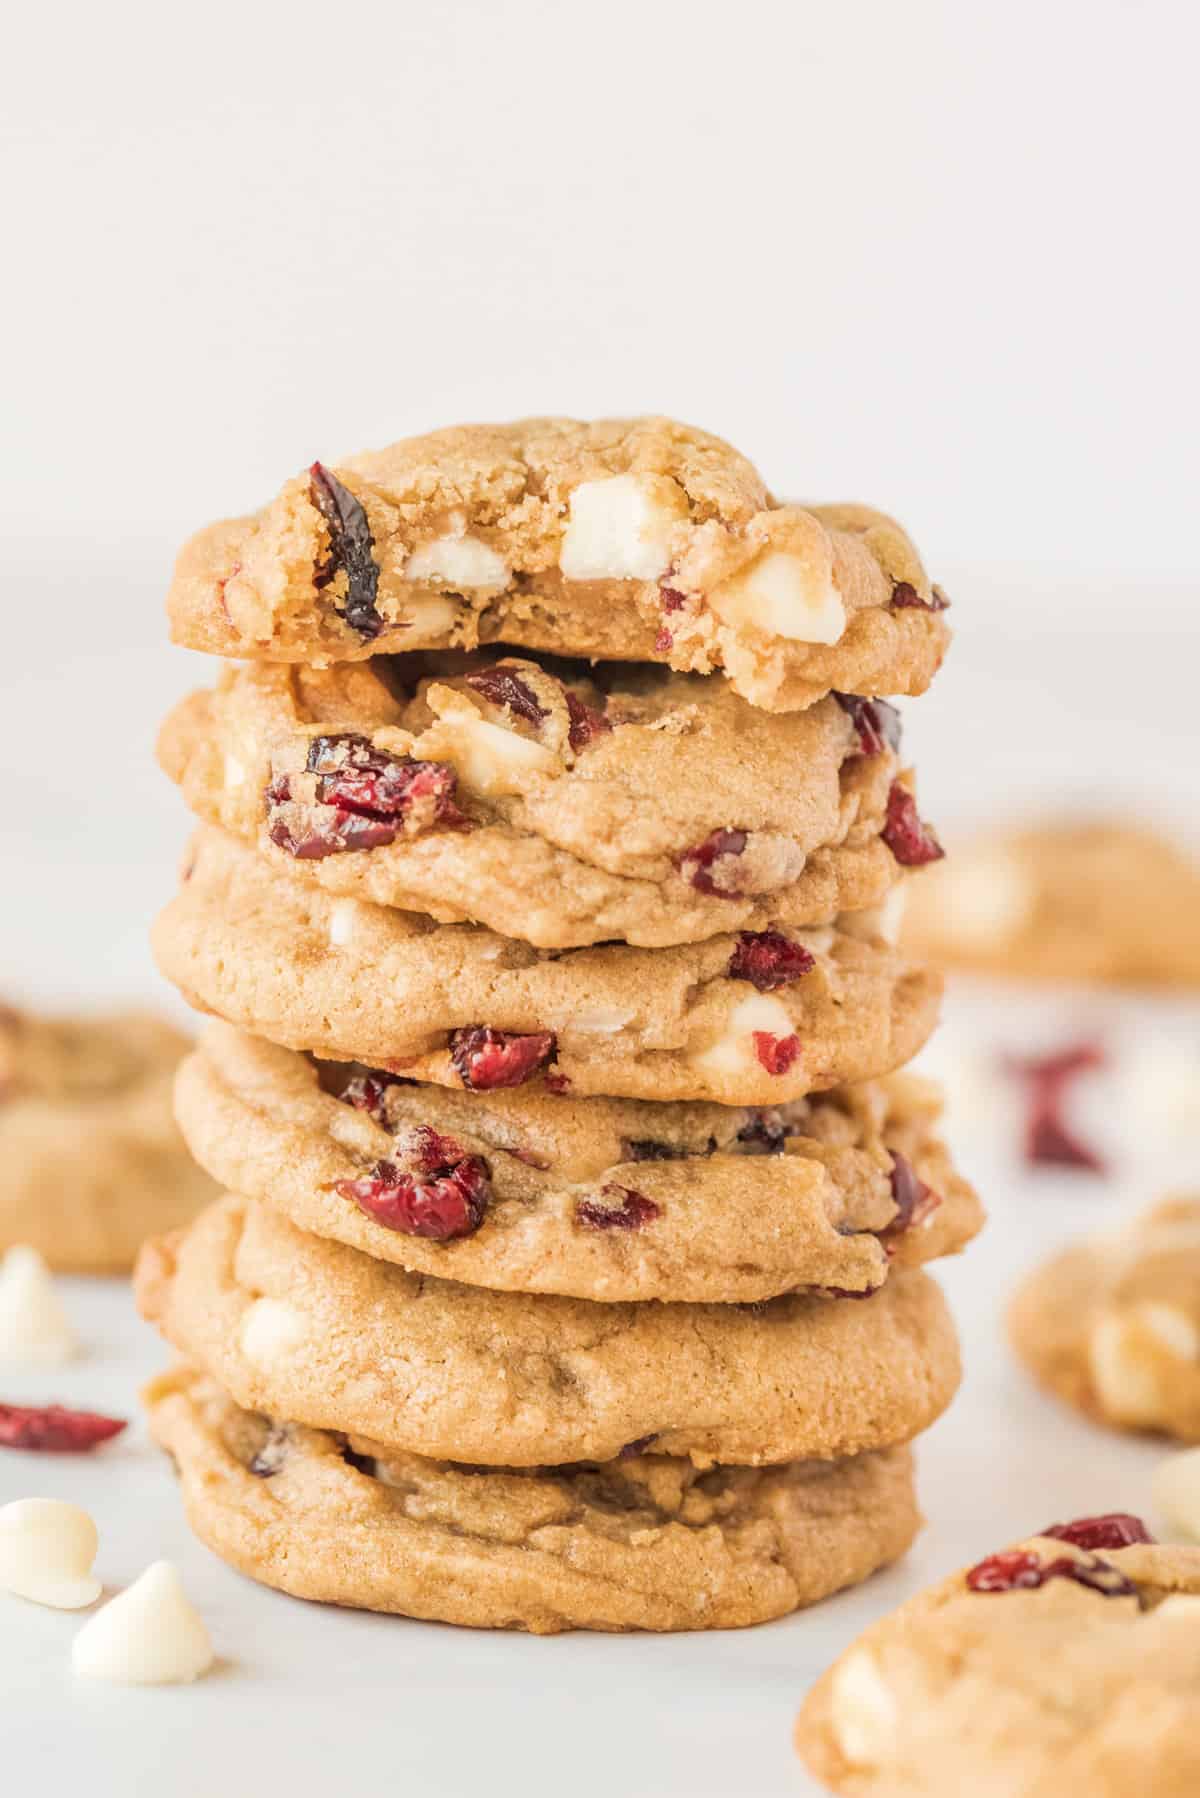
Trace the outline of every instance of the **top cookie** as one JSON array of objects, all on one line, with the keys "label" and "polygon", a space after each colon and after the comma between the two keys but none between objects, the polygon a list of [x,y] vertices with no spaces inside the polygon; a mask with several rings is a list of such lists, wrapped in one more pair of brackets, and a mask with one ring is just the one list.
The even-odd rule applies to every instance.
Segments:
[{"label": "top cookie", "polygon": [[720,439],[666,419],[584,422],[556,418],[450,428],[298,474],[263,511],[201,530],[180,554],[168,602],[174,640],[190,647],[231,656],[323,663],[416,648],[468,647],[495,641],[574,656],[666,662],[679,671],[725,671],[738,693],[770,711],[802,709],[831,689],[860,694],[918,694],[927,688],[949,644],[942,595],[931,586],[912,543],[893,521],[865,507],[779,505],[750,464]]},{"label": "top cookie", "polygon": [[1138,1792],[1161,1798],[1193,1798],[1200,1785],[1200,1734],[1194,1725],[1200,1684],[1200,1550],[1152,1545],[1137,1519],[1112,1515],[1064,1524],[954,1575],[870,1628],[817,1684],[799,1714],[796,1742],[809,1768],[831,1790],[864,1798],[1062,1798],[1127,1798]]}]

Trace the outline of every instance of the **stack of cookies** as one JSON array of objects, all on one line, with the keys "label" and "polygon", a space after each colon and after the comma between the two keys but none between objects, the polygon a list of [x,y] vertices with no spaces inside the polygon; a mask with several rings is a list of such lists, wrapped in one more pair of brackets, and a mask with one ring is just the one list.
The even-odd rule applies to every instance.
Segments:
[{"label": "stack of cookies", "polygon": [[192,1227],[147,1247],[138,1272],[141,1306],[185,1359],[147,1395],[155,1434],[176,1460],[192,1525],[217,1553],[261,1581],[311,1598],[481,1626],[681,1629],[743,1625],[780,1615],[863,1578],[904,1551],[918,1526],[908,1443],[943,1411],[959,1380],[955,1331],[923,1263],[964,1245],[982,1214],[937,1137],[937,1091],[901,1069],[934,1027],[940,983],[895,947],[906,872],[940,855],[902,766],[899,715],[877,695],[923,692],[948,644],[943,601],[899,527],[866,508],[777,505],[743,457],[705,433],[657,419],[583,425],[558,419],[444,431],[296,477],[263,512],[206,529],[183,551],[169,603],[177,640],[242,661],[167,719],[160,757],[201,822],[155,940],[160,965],[194,1006],[218,1018],[177,1083],[177,1114],[195,1158],[229,1190]]}]

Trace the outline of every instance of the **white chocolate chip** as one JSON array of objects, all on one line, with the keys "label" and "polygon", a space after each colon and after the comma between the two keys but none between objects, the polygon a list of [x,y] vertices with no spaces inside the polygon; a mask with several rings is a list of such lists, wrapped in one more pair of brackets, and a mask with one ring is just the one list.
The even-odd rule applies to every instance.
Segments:
[{"label": "white chocolate chip", "polygon": [[1174,1455],[1160,1464],[1153,1475],[1152,1489],[1155,1506],[1173,1532],[1187,1541],[1200,1543],[1200,1447]]},{"label": "white chocolate chip", "polygon": [[1189,1622],[1193,1627],[1200,1626],[1200,1595],[1184,1593],[1175,1593],[1170,1595],[1157,1606],[1145,1614],[1147,1618],[1172,1621]]},{"label": "white chocolate chip", "polygon": [[839,641],[846,628],[846,611],[829,569],[814,570],[807,560],[784,550],[767,549],[741,573],[715,588],[709,598],[713,609],[723,621],[735,625],[750,625],[770,635],[807,643],[833,644]]},{"label": "white chocolate chip", "polygon": [[460,608],[453,600],[432,594],[426,598],[408,598],[405,603],[404,623],[406,627],[405,641],[407,646],[418,647],[427,642],[434,643],[448,632],[457,620]]},{"label": "white chocolate chip", "polygon": [[520,793],[530,774],[557,772],[561,765],[553,752],[531,739],[481,718],[464,716],[454,717],[452,731],[447,729],[441,740],[441,755],[451,763],[466,786],[483,795]]},{"label": "white chocolate chip", "polygon": [[332,947],[343,947],[350,943],[354,935],[359,902],[353,899],[343,899],[334,903],[330,911],[328,932],[329,942]]},{"label": "white chocolate chip", "polygon": [[309,1333],[308,1322],[302,1313],[287,1303],[263,1296],[252,1304],[243,1317],[240,1330],[240,1348],[250,1362],[261,1367],[270,1367],[297,1349],[307,1340]]},{"label": "white chocolate chip", "polygon": [[235,789],[244,785],[247,777],[247,771],[243,763],[235,756],[227,753],[224,760],[224,785],[226,789]]},{"label": "white chocolate chip", "polygon": [[780,1038],[793,1034],[792,1021],[781,1001],[769,995],[756,994],[742,1000],[730,1014],[723,1033],[704,1050],[692,1058],[695,1065],[711,1073],[737,1075],[752,1068],[758,1063],[753,1034],[761,1031]]},{"label": "white chocolate chip", "polygon": [[43,1259],[36,1249],[18,1244],[9,1250],[0,1267],[0,1366],[61,1366],[78,1353],[78,1340],[64,1312]]},{"label": "white chocolate chip", "polygon": [[868,1651],[860,1649],[846,1657],[835,1670],[831,1684],[830,1721],[841,1755],[854,1766],[878,1765],[886,1761],[894,1747],[898,1708],[893,1694],[882,1678],[876,1660]]},{"label": "white chocolate chip", "polygon": [[1029,873],[1013,855],[998,851],[956,863],[947,863],[944,871],[939,870],[936,893],[939,919],[948,938],[967,949],[1000,948],[1028,922],[1036,898]]},{"label": "white chocolate chip", "polygon": [[565,1021],[562,1027],[564,1031],[574,1030],[584,1034],[607,1035],[615,1034],[629,1026],[635,1014],[632,1010],[620,1011],[609,1008],[595,1008],[576,1014]]},{"label": "white chocolate chip", "polygon": [[0,1508],[0,1588],[37,1603],[60,1609],[80,1609],[94,1602],[103,1588],[91,1572],[99,1543],[95,1524],[87,1512],[72,1504],[52,1499],[33,1498],[16,1501]]},{"label": "white chocolate chip", "polygon": [[117,1596],[84,1625],[73,1642],[72,1661],[75,1673],[87,1677],[122,1684],[171,1684],[191,1682],[211,1668],[214,1658],[209,1632],[187,1596],[175,1566],[161,1560],[151,1565],[134,1584]]},{"label": "white chocolate chip", "polygon": [[1146,1340],[1175,1358],[1193,1363],[1200,1348],[1200,1338],[1191,1319],[1171,1305],[1148,1302],[1102,1313],[1093,1326],[1089,1343],[1089,1362],[1092,1381],[1103,1408],[1117,1421],[1135,1425],[1160,1425],[1164,1415],[1162,1358]]},{"label": "white chocolate chip", "polygon": [[571,493],[569,519],[563,537],[560,554],[560,571],[570,580],[615,579],[657,580],[671,564],[673,539],[687,514],[687,500],[678,485],[665,476],[627,474],[579,484]]},{"label": "white chocolate chip", "polygon": [[416,548],[408,559],[404,572],[407,579],[437,581],[456,589],[501,589],[508,585],[511,572],[509,566],[495,550],[478,538],[464,534],[447,534]]}]

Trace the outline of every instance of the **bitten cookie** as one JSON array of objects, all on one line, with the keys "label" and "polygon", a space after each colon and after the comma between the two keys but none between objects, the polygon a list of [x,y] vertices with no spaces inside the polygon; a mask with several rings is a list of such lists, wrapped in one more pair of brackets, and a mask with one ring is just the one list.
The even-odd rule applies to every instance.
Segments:
[{"label": "bitten cookie", "polygon": [[1070,1792],[1082,1798],[1193,1798],[1200,1786],[1200,1733],[1196,1728],[1196,1695],[1200,1687],[1200,1550],[1153,1546],[1136,1519],[1121,1516],[1078,1520],[991,1557],[915,1598],[865,1632],[810,1693],[797,1720],[796,1743],[808,1767],[831,1791],[861,1798],[1059,1798]]},{"label": "bitten cookie", "polygon": [[767,1106],[890,1071],[914,1056],[935,1025],[940,997],[940,977],[903,959],[863,913],[805,932],[727,935],[676,948],[642,950],[619,944],[548,954],[474,926],[436,924],[424,916],[330,895],[208,826],[194,840],[180,893],[157,922],[153,938],[159,965],[193,1005],[283,1045],[346,1061],[359,1060],[425,1081],[482,1091],[538,1079],[560,1092]]},{"label": "bitten cookie", "polygon": [[86,1018],[46,1018],[0,1005],[0,1251],[18,1243],[32,1246],[58,1272],[103,1274],[127,1272],[145,1236],[187,1222],[216,1190],[187,1154],[171,1114],[171,1085],[175,1067],[191,1045],[184,1035],[152,1015],[124,1013]]},{"label": "bitten cookie", "polygon": [[913,886],[904,935],[913,953],[971,971],[1002,976],[1167,987],[1200,986],[1200,866],[1157,833],[1127,823],[1062,821],[969,844]]},{"label": "bitten cookie", "polygon": [[1069,1245],[1027,1279],[1017,1293],[1010,1314],[1010,1331],[1017,1353],[1041,1383],[1078,1408],[1117,1427],[1164,1431],[1186,1441],[1200,1441],[1200,1198],[1178,1198],[1157,1205],[1124,1231]]},{"label": "bitten cookie", "polygon": [[935,1134],[941,1096],[929,1083],[907,1074],[766,1111],[732,1107],[557,1097],[540,1087],[471,1095],[312,1059],[214,1024],[177,1078],[176,1111],[193,1154],[223,1185],[276,1207],[301,1228],[413,1270],[495,1289],[559,1293],[597,1300],[757,1301],[803,1287],[865,1292],[881,1284],[891,1270],[960,1250],[982,1223],[982,1209]]},{"label": "bitten cookie", "polygon": [[717,438],[663,418],[582,422],[555,418],[447,429],[297,475],[263,511],[201,530],[180,554],[168,602],[174,639],[190,647],[231,656],[320,663],[421,648],[466,647],[493,641],[572,656],[666,662],[680,671],[723,671],[751,704],[776,712],[803,708],[833,689],[864,694],[920,693],[928,686],[949,644],[944,595],[931,586],[913,546],[898,524],[866,507],[779,505],[746,460]]},{"label": "bitten cookie", "polygon": [[959,1381],[954,1329],[937,1286],[920,1271],[898,1274],[865,1302],[789,1295],[753,1309],[722,1305],[600,1304],[566,1297],[499,1292],[432,1279],[300,1231],[266,1205],[231,1196],[214,1203],[188,1231],[146,1245],[137,1263],[136,1292],[143,1313],[190,1362],[206,1370],[240,1405],[321,1428],[337,1428],[422,1455],[511,1467],[611,1459],[631,1443],[652,1439],[656,1452],[755,1465],[802,1458],[831,1459],[909,1441],[943,1411]]},{"label": "bitten cookie", "polygon": [[197,814],[335,893],[423,912],[445,922],[470,920],[549,949],[620,940],[648,947],[694,941],[733,930],[818,923],[884,901],[907,867],[940,854],[932,834],[898,817],[912,802],[898,780],[899,716],[886,702],[829,696],[807,711],[777,718],[753,709],[721,680],[624,667],[597,672],[492,654],[383,657],[323,670],[264,665],[228,670],[214,692],[195,693],[172,712],[160,735],[159,760]]},{"label": "bitten cookie", "polygon": [[641,1452],[597,1466],[496,1471],[431,1460],[244,1412],[204,1376],[181,1368],[154,1381],[144,1394],[152,1432],[177,1465],[190,1524],[212,1550],[253,1579],[303,1598],[466,1625],[550,1633],[569,1628],[675,1630],[741,1627],[780,1616],[863,1579],[904,1553],[919,1527],[909,1452],[901,1447],[838,1462],[797,1462],[767,1469],[723,1467],[701,1472],[685,1459]]}]

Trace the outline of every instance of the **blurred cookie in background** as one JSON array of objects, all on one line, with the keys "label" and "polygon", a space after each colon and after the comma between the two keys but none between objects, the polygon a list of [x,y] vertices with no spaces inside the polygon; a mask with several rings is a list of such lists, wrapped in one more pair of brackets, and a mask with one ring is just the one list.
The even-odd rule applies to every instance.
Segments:
[{"label": "blurred cookie in background", "polygon": [[1163,835],[1122,821],[1062,820],[981,838],[958,849],[911,886],[905,922],[905,945],[910,952],[965,971],[1009,977],[1165,988],[1200,988],[1200,865]]},{"label": "blurred cookie in background", "polygon": [[175,1067],[192,1046],[185,1034],[153,1015],[137,1012],[80,1017],[48,1017],[0,1005],[0,1251],[18,1243],[35,1248],[59,1272],[109,1274],[127,1272],[145,1236],[186,1223],[216,1191],[211,1181],[192,1163],[173,1120],[172,1090]]}]

